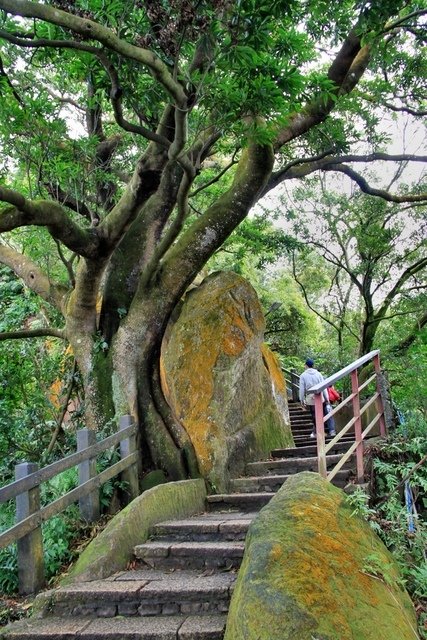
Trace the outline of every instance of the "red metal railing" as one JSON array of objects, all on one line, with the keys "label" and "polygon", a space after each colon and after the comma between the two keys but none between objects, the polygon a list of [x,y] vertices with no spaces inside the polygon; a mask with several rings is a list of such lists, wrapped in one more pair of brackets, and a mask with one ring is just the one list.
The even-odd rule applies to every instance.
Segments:
[{"label": "red metal railing", "polygon": [[[356,453],[356,474],[358,482],[363,482],[364,476],[363,451],[363,441],[377,423],[379,423],[380,435],[386,436],[386,426],[384,416],[384,408],[380,390],[380,384],[379,377],[381,373],[380,368],[379,350],[375,350],[360,358],[337,373],[327,378],[322,382],[310,388],[309,392],[315,394],[315,411],[318,465],[319,474],[330,481],[354,453]],[[322,392],[329,387],[347,376],[351,377],[351,394],[324,416],[323,410]],[[326,421],[351,402],[352,404],[352,417],[332,440],[326,446],[324,426]],[[350,430],[354,426],[355,440],[334,468],[328,472],[327,467],[326,455]],[[359,369],[370,362],[374,363],[374,373],[360,385],[359,383]],[[374,417],[366,427],[362,429],[362,415],[375,404],[376,409]],[[362,407],[360,401],[360,393],[375,381],[376,390],[370,397],[366,398]]]}]

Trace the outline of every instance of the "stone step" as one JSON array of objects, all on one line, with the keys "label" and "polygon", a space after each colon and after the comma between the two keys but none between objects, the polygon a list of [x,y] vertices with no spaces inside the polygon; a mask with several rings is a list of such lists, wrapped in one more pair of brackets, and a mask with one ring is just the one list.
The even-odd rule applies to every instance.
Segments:
[{"label": "stone step", "polygon": [[313,423],[311,419],[303,418],[305,419],[296,419],[298,420],[291,419],[291,427],[292,429],[306,427],[310,427],[314,424]]},{"label": "stone step", "polygon": [[[296,448],[315,445],[313,446],[317,447],[316,443],[316,438],[307,437],[309,438],[302,437],[302,438],[296,437],[298,438],[294,438],[294,443]],[[339,442],[345,444],[347,448],[354,443],[354,437],[342,438]],[[331,437],[327,435],[325,440],[327,445],[331,441]],[[317,454],[317,448],[316,449]]]},{"label": "stone step", "polygon": [[[276,474],[270,474],[263,476],[259,476],[236,478],[231,481],[231,488],[243,494],[246,492],[251,495],[259,491],[264,495],[269,493],[273,494],[279,490],[284,483],[293,474],[284,474],[280,475]],[[342,488],[347,484],[350,476],[350,472],[347,468],[342,470],[339,470],[332,481],[334,485]]]},{"label": "stone step", "polygon": [[206,513],[199,516],[189,518],[185,520],[177,520],[162,522],[156,525],[151,528],[151,536],[160,541],[164,540],[187,541],[227,541],[244,540],[250,523],[256,515],[256,512],[233,512],[229,513]]},{"label": "stone step", "polygon": [[[317,456],[312,456],[308,457],[298,457],[288,458],[284,457],[279,459],[249,463],[246,466],[246,472],[251,476],[263,476],[273,474],[290,475],[304,471],[310,471],[317,472],[318,468],[318,461]],[[341,460],[342,454],[327,455],[327,469],[334,466]]]},{"label": "stone step", "polygon": [[[275,459],[278,458],[309,457],[317,455],[317,445],[314,439],[310,439],[310,443],[308,444],[290,448],[278,449],[271,451],[271,457]],[[329,453],[334,454],[347,451],[352,442],[353,441],[340,441],[334,445]]]},{"label": "stone step", "polygon": [[[313,440],[316,438],[311,438],[311,433],[313,433],[313,431],[312,430],[308,430],[306,434],[298,432],[297,433],[293,433],[294,440],[296,439],[300,441],[304,439],[304,438]],[[355,438],[354,433],[349,433],[351,434],[346,434],[340,438],[340,441],[354,441]],[[327,440],[330,440],[331,438],[328,433],[324,433]]]},{"label": "stone step", "polygon": [[146,569],[144,570],[123,572],[109,579],[76,584],[46,592],[37,596],[38,608],[42,610],[42,618],[55,615],[72,618],[86,616],[93,618],[113,618],[117,616],[167,616],[205,614],[216,615],[227,613],[236,574],[232,571],[211,573],[196,571],[176,571],[168,572]]},{"label": "stone step", "polygon": [[166,542],[153,540],[136,546],[134,550],[134,556],[153,569],[194,569],[201,570],[211,568],[224,568],[228,569],[240,566],[244,551],[244,541],[227,541],[223,542],[203,541]]},{"label": "stone step", "polygon": [[305,436],[306,437],[310,437],[310,436],[313,431],[313,425],[306,425],[308,426],[303,426],[295,428],[292,428],[292,433],[294,438],[297,437]]},{"label": "stone step", "polygon": [[239,478],[232,479],[230,482],[230,489],[237,492],[250,494],[258,492],[272,494],[278,491],[286,480],[291,476],[287,474],[270,474],[263,476],[260,475],[251,477],[250,476],[246,476]]},{"label": "stone step", "polygon": [[226,622],[226,615],[208,615],[190,616],[181,615],[179,616],[149,617],[115,618],[95,618],[85,617],[65,618],[53,617],[39,620],[32,618],[18,621],[11,627],[0,630],[0,640],[69,640],[73,639],[86,640],[222,640]]},{"label": "stone step", "polygon": [[299,410],[294,410],[289,412],[289,413],[291,420],[300,419],[311,419],[311,415],[309,411]]},{"label": "stone step", "polygon": [[259,510],[268,503],[272,496],[272,493],[268,492],[260,493],[261,492],[249,493],[243,493],[218,494],[207,496],[206,502],[210,511],[215,511],[228,509],[232,510],[249,511]]}]

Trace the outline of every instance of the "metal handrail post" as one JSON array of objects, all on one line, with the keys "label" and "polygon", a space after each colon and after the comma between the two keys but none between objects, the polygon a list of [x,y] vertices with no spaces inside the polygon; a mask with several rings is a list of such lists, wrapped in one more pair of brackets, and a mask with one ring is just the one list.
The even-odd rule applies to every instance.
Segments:
[{"label": "metal handrail post", "polygon": [[360,396],[359,391],[358,370],[356,369],[351,372],[351,380],[353,399],[352,398],[353,414],[355,421],[354,425],[355,433],[355,440],[357,444],[356,453],[357,477],[358,482],[362,483],[364,479],[363,451],[362,430],[362,426],[360,412]]},{"label": "metal handrail post", "polygon": [[315,413],[316,435],[317,440],[318,462],[318,471],[321,476],[326,479],[327,475],[327,471],[325,447],[324,415],[323,412],[323,393],[315,393]]}]

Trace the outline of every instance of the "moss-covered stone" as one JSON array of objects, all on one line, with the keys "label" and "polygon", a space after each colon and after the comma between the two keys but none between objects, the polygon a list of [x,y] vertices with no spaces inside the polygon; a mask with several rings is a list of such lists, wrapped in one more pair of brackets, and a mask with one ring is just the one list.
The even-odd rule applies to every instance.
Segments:
[{"label": "moss-covered stone", "polygon": [[410,599],[400,582],[397,568],[391,555],[367,523],[352,513],[343,492],[313,473],[304,472],[289,479],[251,525],[247,539],[244,559],[239,573],[228,616],[225,640],[414,640],[418,638],[414,610]]},{"label": "moss-covered stone", "polygon": [[141,493],[146,491],[160,484],[166,483],[167,479],[164,472],[161,470],[155,470],[146,474],[143,478],[141,482]]},{"label": "moss-covered stone", "polygon": [[178,519],[204,511],[204,504],[206,496],[205,482],[201,479],[196,479],[163,484],[153,487],[134,500],[109,522],[105,529],[92,541],[82,553],[73,568],[63,582],[65,584],[76,581],[91,581],[105,578],[120,570],[124,570],[133,557],[133,550],[136,545],[147,541],[151,525],[165,520]]},{"label": "moss-covered stone", "polygon": [[233,272],[212,274],[201,285],[188,294],[179,315],[168,329],[162,350],[162,384],[164,392],[173,411],[186,430],[194,447],[202,475],[220,491],[226,488],[229,477],[241,474],[246,462],[268,455],[273,448],[291,446],[293,442],[290,426],[285,383],[278,362],[262,341],[265,325],[261,307],[254,289],[248,282]]}]

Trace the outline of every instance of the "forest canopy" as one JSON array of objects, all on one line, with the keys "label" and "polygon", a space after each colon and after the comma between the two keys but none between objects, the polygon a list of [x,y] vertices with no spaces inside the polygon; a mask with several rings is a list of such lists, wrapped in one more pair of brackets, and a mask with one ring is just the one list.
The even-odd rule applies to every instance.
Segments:
[{"label": "forest canopy", "polygon": [[[183,0],[127,2],[123,0],[57,0],[40,3],[27,0],[0,0],[0,136],[3,152],[0,162],[0,262],[14,273],[44,304],[37,326],[2,325],[1,341],[50,336],[69,345],[82,383],[85,418],[91,428],[100,428],[115,416],[130,412],[140,424],[145,463],[162,468],[172,477],[186,476],[181,453],[188,443],[184,432],[169,413],[159,386],[159,351],[168,319],[191,282],[263,196],[279,192],[285,183],[316,190],[307,180],[326,174],[345,175],[355,186],[354,198],[316,195],[316,215],[341,248],[332,260],[333,281],[346,299],[342,286],[357,288],[364,302],[366,340],[362,340],[361,352],[374,345],[376,328],[393,307],[389,292],[420,286],[426,263],[425,236],[403,258],[396,247],[399,229],[394,216],[404,211],[419,221],[425,214],[427,189],[422,171],[418,182],[398,179],[403,167],[422,166],[427,156],[413,152],[388,153],[388,143],[396,131],[384,132],[385,114],[421,122],[426,114],[426,2],[386,1],[334,3],[333,17],[325,1]],[[295,219],[297,240],[328,254],[328,235],[313,239],[304,227],[306,206],[295,209],[282,192],[282,210]],[[387,258],[402,268],[380,306],[373,304],[374,289],[386,278]],[[396,178],[385,183],[376,175],[390,165]],[[343,321],[354,331],[353,319],[338,311]],[[299,254],[295,275],[307,255]],[[414,322],[425,324],[416,308]],[[314,305],[306,286],[306,302]]]}]

